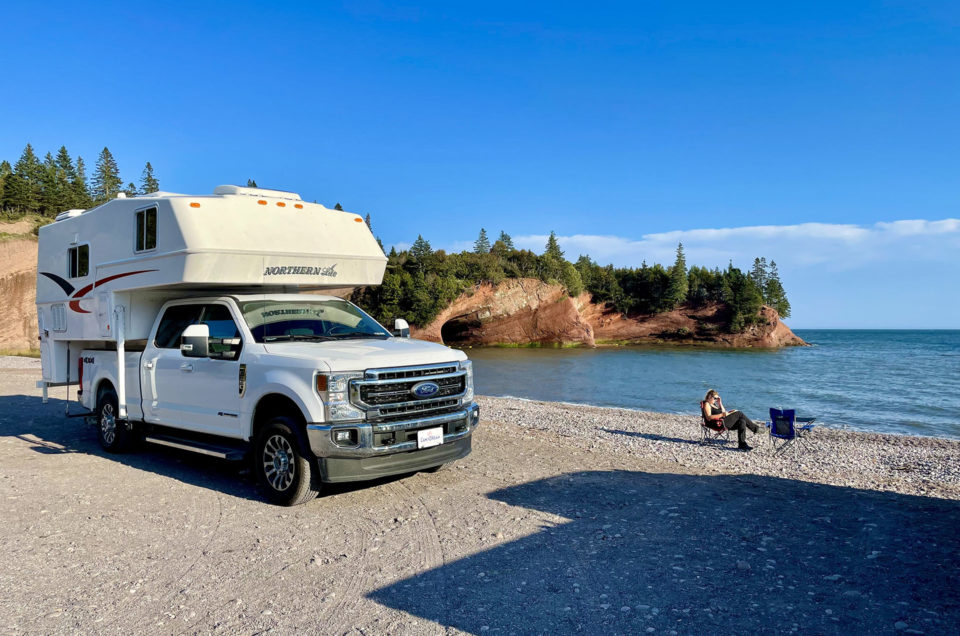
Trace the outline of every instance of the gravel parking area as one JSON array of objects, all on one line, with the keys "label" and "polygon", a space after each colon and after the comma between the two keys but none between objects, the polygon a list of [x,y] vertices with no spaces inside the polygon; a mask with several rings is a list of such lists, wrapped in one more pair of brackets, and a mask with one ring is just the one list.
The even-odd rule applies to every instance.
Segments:
[{"label": "gravel parking area", "polygon": [[127,455],[107,455],[97,445],[94,431],[79,419],[64,419],[63,389],[54,389],[46,406],[39,400],[39,366],[0,358],[0,631],[11,633],[153,633],[496,634],[905,633],[955,633],[960,611],[956,574],[960,560],[958,442],[817,430],[801,456],[776,457],[762,444],[750,454],[694,443],[696,418],[481,397],[482,419],[472,455],[440,472],[332,488],[315,501],[292,509],[265,504],[245,467],[151,446]]}]

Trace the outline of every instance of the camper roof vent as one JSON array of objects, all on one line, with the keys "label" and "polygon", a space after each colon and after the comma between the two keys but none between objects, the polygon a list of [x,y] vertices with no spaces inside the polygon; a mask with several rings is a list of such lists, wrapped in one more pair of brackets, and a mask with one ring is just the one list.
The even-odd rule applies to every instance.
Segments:
[{"label": "camper roof vent", "polygon": [[59,214],[55,217],[55,221],[60,221],[66,219],[75,217],[80,215],[86,210],[80,209],[70,209],[70,210],[63,212]]},{"label": "camper roof vent", "polygon": [[215,187],[214,191],[214,195],[239,195],[264,198],[264,197],[285,199],[298,201],[302,200],[299,194],[285,191],[260,188],[247,187],[232,185],[223,185]]}]

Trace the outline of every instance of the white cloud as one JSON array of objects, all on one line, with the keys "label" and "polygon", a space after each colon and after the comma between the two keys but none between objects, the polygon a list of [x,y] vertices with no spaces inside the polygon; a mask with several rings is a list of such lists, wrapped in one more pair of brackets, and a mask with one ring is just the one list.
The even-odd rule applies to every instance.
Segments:
[{"label": "white cloud", "polygon": [[[809,223],[779,226],[774,225],[698,229],[648,234],[636,239],[612,235],[585,235],[557,236],[558,240],[568,259],[575,260],[581,254],[587,254],[598,263],[637,267],[641,262],[669,264],[673,262],[677,243],[683,243],[688,263],[710,267],[725,267],[730,260],[738,267],[747,268],[755,257],[762,256],[777,262],[781,269],[823,266],[837,270],[855,268],[874,261],[891,261],[903,258],[954,262],[960,243],[960,219],[947,219],[939,221],[906,220],[863,226],[844,224]],[[517,247],[542,252],[548,235],[528,235],[514,238]]]}]

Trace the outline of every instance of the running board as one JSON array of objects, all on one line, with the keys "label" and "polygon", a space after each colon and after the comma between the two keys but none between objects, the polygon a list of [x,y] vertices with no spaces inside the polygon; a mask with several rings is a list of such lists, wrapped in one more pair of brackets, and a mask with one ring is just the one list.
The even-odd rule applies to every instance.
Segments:
[{"label": "running board", "polygon": [[231,461],[237,461],[242,460],[245,454],[242,449],[234,448],[227,446],[219,446],[198,441],[160,434],[150,434],[145,437],[144,441],[155,444],[192,452]]}]

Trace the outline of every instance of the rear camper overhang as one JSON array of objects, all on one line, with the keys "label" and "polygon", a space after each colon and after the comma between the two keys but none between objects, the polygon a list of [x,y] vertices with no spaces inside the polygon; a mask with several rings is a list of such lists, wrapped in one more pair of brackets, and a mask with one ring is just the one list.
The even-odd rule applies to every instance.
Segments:
[{"label": "rear camper overhang", "polygon": [[[55,352],[51,344],[103,342],[147,338],[158,308],[172,296],[237,292],[266,293],[317,290],[381,284],[387,259],[361,216],[302,201],[296,193],[235,186],[218,186],[212,195],[187,195],[159,192],[132,198],[117,198],[90,210],[65,213],[39,231],[37,300],[44,378],[49,383],[70,381],[62,357],[69,357],[69,351]],[[114,323],[122,315],[122,324]]]}]

